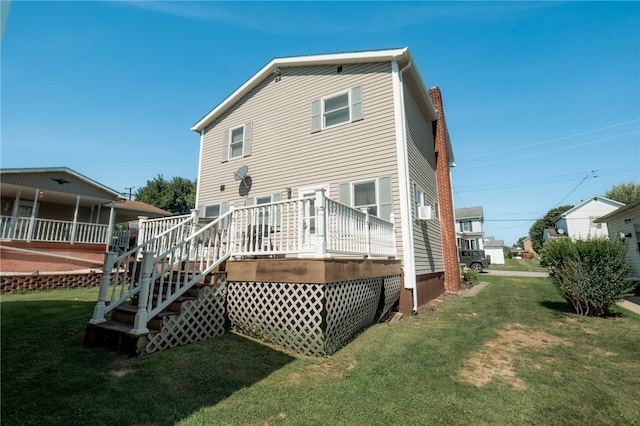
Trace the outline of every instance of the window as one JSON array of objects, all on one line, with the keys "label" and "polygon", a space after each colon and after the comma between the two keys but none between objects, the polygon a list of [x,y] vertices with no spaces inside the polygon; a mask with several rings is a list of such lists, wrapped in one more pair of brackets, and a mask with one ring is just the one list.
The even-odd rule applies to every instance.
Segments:
[{"label": "window", "polygon": [[232,158],[241,157],[243,153],[244,131],[244,126],[231,130],[230,146],[229,149],[230,154],[229,157]]},{"label": "window", "polygon": [[246,123],[246,124],[224,131],[222,145],[222,161],[224,162],[232,159],[244,157],[251,154],[252,123]]},{"label": "window", "polygon": [[331,98],[323,99],[323,128],[329,127],[348,122],[350,121],[349,93],[347,92]]},{"label": "window", "polygon": [[362,96],[362,86],[357,86],[350,89],[312,101],[311,108],[311,132],[313,133],[342,124],[357,121],[363,119]]},{"label": "window", "polygon": [[471,221],[462,221],[460,224],[460,228],[462,232],[471,232]]},{"label": "window", "polygon": [[368,208],[368,212],[372,215],[378,216],[376,197],[376,182],[374,181],[358,183],[353,184],[353,195],[354,199],[353,206],[360,209],[364,208]]},{"label": "window", "polygon": [[204,216],[207,217],[212,218],[216,218],[220,216],[221,207],[220,204],[217,204],[213,205],[205,206],[205,212]]}]

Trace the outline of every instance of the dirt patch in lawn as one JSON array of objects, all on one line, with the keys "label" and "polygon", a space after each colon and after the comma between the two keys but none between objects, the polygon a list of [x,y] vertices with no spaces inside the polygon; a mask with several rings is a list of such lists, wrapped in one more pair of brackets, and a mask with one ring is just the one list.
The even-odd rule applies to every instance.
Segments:
[{"label": "dirt patch in lawn", "polygon": [[495,380],[500,379],[510,383],[515,390],[522,390],[527,389],[527,385],[522,379],[518,378],[513,364],[514,358],[518,352],[524,349],[546,349],[555,345],[573,346],[573,343],[560,338],[537,330],[532,327],[516,324],[511,324],[498,332],[498,337],[485,343],[484,347],[472,354],[463,367],[459,372],[460,377],[465,381],[479,387],[483,386]]}]

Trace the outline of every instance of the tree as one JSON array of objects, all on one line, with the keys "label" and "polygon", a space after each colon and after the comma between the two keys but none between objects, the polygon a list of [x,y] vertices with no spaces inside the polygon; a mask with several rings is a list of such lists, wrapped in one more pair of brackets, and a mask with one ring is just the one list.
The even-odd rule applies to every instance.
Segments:
[{"label": "tree", "polygon": [[640,199],[640,184],[632,182],[622,183],[618,185],[614,185],[611,189],[604,194],[605,197],[625,204],[628,204],[637,200]]},{"label": "tree", "polygon": [[542,248],[543,242],[543,234],[545,229],[552,228],[554,227],[554,219],[560,215],[573,207],[573,205],[566,205],[562,206],[556,207],[547,212],[543,218],[537,220],[530,229],[529,236],[531,237],[533,249],[539,253]]},{"label": "tree", "polygon": [[135,194],[136,200],[141,201],[170,212],[174,214],[187,214],[195,207],[196,182],[185,178],[175,177],[170,181],[165,180],[160,174],[155,178],[147,182],[145,186],[137,190]]}]

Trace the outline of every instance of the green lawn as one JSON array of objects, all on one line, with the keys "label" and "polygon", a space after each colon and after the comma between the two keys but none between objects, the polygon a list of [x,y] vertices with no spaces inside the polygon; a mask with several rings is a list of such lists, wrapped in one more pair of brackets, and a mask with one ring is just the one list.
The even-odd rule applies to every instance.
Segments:
[{"label": "green lawn", "polygon": [[489,269],[499,270],[518,271],[541,272],[548,272],[548,269],[540,266],[540,261],[537,259],[519,259],[505,258],[505,265],[490,265]]},{"label": "green lawn", "polygon": [[622,315],[607,319],[579,317],[571,313],[546,278],[484,277],[490,283],[475,297],[447,297],[437,310],[404,317],[398,322],[373,325],[331,358],[296,357],[233,334],[132,360],[100,349],[81,348],[84,327],[91,314],[97,289],[60,290],[2,296],[2,423],[9,425],[107,425],[271,425],[282,424],[307,425],[406,425],[583,424],[640,425],[640,316],[618,308]]}]

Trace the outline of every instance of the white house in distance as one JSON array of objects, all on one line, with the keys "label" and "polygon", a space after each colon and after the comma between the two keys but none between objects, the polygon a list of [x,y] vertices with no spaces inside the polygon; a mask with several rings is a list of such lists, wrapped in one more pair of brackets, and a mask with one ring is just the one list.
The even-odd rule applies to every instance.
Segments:
[{"label": "white house in distance", "polygon": [[635,281],[640,281],[640,200],[639,199],[602,217],[595,222],[608,226],[610,237],[612,239],[621,238],[626,240],[628,252],[627,257],[633,266],[632,273],[632,279]]},{"label": "white house in distance", "polygon": [[488,237],[484,239],[484,246],[485,254],[490,257],[492,265],[504,265],[505,263],[503,247],[504,245],[504,240],[497,240],[492,237]]},{"label": "white house in distance", "polygon": [[572,240],[585,239],[592,237],[607,236],[609,235],[606,223],[601,223],[596,220],[624,206],[624,204],[598,195],[595,195],[590,198],[582,202],[559,216],[555,221],[555,228],[559,234],[563,234],[569,236]]},{"label": "white house in distance", "polygon": [[484,233],[482,224],[484,220],[483,210],[481,206],[465,208],[456,208],[454,214],[455,218],[456,239],[458,248],[465,249],[484,249],[483,238]]}]

